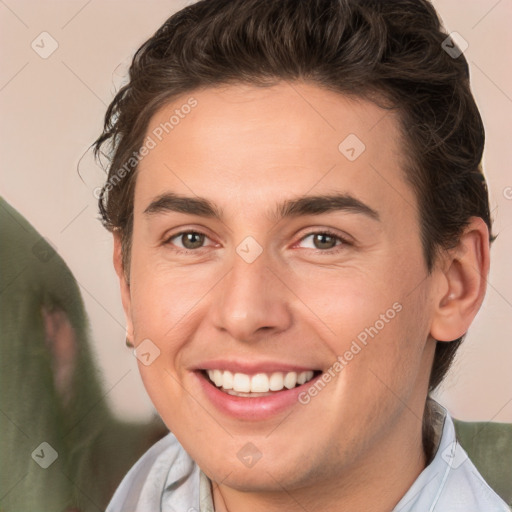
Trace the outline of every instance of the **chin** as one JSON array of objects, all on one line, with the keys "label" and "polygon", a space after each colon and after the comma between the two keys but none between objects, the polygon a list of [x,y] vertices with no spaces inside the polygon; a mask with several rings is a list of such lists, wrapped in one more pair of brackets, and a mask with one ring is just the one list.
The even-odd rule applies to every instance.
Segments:
[{"label": "chin", "polygon": [[[249,469],[233,469],[233,467],[227,467],[216,473],[211,475],[205,472],[210,479],[236,490],[240,492],[263,493],[282,492],[283,487],[288,488],[295,487],[298,474],[290,474],[290,471],[285,472],[280,468],[273,467],[267,468],[262,466],[258,468],[254,467]],[[231,471],[228,477],[224,476]]]}]

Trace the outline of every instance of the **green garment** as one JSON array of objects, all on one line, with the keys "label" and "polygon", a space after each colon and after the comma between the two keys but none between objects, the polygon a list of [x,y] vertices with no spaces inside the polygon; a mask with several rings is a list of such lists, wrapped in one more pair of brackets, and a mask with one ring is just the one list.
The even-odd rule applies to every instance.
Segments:
[{"label": "green garment", "polygon": [[484,478],[509,506],[512,505],[512,424],[508,423],[478,422],[466,422],[454,420],[455,428],[459,442]]},{"label": "green garment", "polygon": [[[128,423],[115,419],[105,400],[108,391],[102,384],[90,345],[91,331],[78,285],[64,261],[25,219],[0,197],[0,433],[0,512],[63,512],[67,510],[102,511],[122,478],[137,459],[155,442],[169,431],[157,416],[150,424]],[[41,467],[50,462],[56,452],[58,458],[45,469]],[[118,350],[126,350],[123,343]]]}]

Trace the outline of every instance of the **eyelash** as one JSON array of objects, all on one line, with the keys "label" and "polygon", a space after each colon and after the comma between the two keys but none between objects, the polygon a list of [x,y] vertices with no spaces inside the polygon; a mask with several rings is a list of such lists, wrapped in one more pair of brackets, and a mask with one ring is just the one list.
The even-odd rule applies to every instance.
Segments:
[{"label": "eyelash", "polygon": [[[309,232],[298,241],[301,242],[310,236],[319,235],[326,235],[342,242],[333,248],[324,250],[320,249],[307,249],[313,251],[317,254],[319,253],[332,255],[338,253],[345,246],[353,245],[349,241],[334,232],[327,230],[323,230],[319,231]],[[190,231],[182,231],[174,234],[165,240],[164,245],[173,245],[171,241],[172,240],[186,234],[193,234],[202,235],[208,238],[206,234],[199,231],[188,230]],[[184,254],[197,253],[206,248],[207,247],[201,247],[197,249],[184,249],[174,246],[172,250],[178,254]]]}]

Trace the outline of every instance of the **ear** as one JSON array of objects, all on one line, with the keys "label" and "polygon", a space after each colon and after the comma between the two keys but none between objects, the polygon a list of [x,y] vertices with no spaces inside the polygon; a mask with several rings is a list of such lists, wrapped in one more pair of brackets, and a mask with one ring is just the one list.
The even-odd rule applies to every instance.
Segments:
[{"label": "ear", "polygon": [[435,311],[430,333],[433,338],[439,341],[453,341],[465,334],[481,306],[485,295],[490,258],[489,230],[482,218],[472,217],[461,237],[458,246],[448,251],[441,273],[442,284],[440,292],[436,298]]},{"label": "ear", "polygon": [[130,289],[130,285],[126,278],[129,269],[124,270],[122,255],[122,249],[121,236],[118,232],[114,232],[114,239],[113,262],[115,270],[120,282],[120,288],[122,303],[126,320],[126,337],[133,345],[134,339],[134,335],[132,315]]}]

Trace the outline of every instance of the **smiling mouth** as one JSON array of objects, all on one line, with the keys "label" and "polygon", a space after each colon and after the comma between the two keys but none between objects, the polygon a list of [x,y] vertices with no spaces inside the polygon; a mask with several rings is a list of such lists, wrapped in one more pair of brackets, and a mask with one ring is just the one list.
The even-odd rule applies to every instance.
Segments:
[{"label": "smiling mouth", "polygon": [[202,373],[209,382],[223,392],[230,395],[244,397],[257,397],[266,396],[274,394],[301,386],[307,383],[323,372],[319,370],[315,371],[311,370],[298,372],[286,372],[260,373],[252,375],[241,373],[233,373],[229,371],[215,369],[213,370],[202,370]]}]

